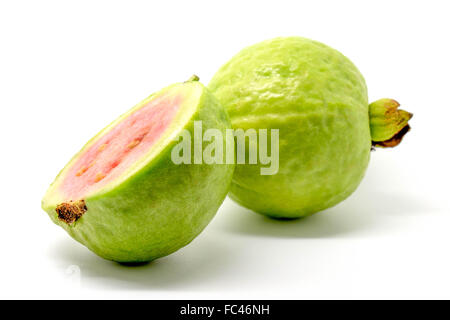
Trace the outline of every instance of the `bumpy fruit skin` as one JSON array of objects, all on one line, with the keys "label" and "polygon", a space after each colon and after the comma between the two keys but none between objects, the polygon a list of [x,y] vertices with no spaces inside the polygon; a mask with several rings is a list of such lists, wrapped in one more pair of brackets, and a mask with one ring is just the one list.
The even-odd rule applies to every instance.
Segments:
[{"label": "bumpy fruit skin", "polygon": [[[42,206],[54,223],[62,227],[75,239],[103,258],[119,262],[130,263],[150,261],[169,254],[188,244],[203,230],[213,217],[226,196],[234,169],[233,165],[180,164],[176,166],[171,159],[171,149],[178,141],[173,140],[149,162],[118,185],[84,198],[87,210],[75,223],[68,224],[58,218],[55,208],[61,199],[56,188],[58,177],[48,191],[42,202]],[[172,86],[161,91],[175,90],[180,87],[199,95],[190,103],[196,103],[195,112],[183,128],[189,130],[193,138],[193,121],[202,120],[203,130],[214,128],[224,131],[231,126],[228,116],[216,98],[199,82],[189,82]],[[64,174],[65,168],[60,174]]]},{"label": "bumpy fruit skin", "polygon": [[228,111],[234,128],[279,129],[279,172],[274,175],[260,175],[260,167],[265,165],[237,165],[233,179],[229,196],[238,203],[259,213],[278,218],[296,218],[306,216],[333,206],[349,196],[356,188],[362,179],[369,161],[371,145],[367,90],[364,78],[350,60],[337,51],[321,43],[300,37],[288,37],[268,40],[246,48],[236,55],[217,72],[208,86]]}]

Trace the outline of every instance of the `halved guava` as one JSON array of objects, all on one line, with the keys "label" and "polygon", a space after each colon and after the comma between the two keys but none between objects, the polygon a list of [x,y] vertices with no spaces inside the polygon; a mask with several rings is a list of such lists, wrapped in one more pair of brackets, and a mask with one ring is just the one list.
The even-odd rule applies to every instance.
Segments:
[{"label": "halved guava", "polygon": [[224,131],[232,126],[223,108],[204,86],[195,80],[170,86],[149,97],[113,122],[87,143],[59,174],[43,198],[42,207],[56,224],[62,227],[75,239],[103,258],[120,262],[145,262],[167,255],[186,245],[196,237],[212,219],[227,194],[234,166],[223,164],[175,164],[171,158],[171,150],[175,146],[182,131],[188,130],[193,138],[193,121],[201,121],[204,129],[212,128]]}]

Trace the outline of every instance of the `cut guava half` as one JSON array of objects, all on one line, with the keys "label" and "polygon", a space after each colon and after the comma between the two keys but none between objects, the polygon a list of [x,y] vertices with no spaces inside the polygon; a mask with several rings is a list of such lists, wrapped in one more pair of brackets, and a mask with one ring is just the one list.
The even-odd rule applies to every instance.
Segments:
[{"label": "cut guava half", "polygon": [[204,129],[212,128],[224,131],[232,126],[224,109],[203,85],[195,80],[170,86],[150,96],[114,121],[95,136],[79,151],[59,174],[43,198],[42,206],[54,222],[62,227],[74,238],[102,257],[119,262],[140,262],[149,261],[171,253],[187,244],[200,233],[213,217],[227,193],[234,167],[226,164],[175,164],[171,158],[171,152],[183,130],[193,131],[193,121],[201,121]]}]

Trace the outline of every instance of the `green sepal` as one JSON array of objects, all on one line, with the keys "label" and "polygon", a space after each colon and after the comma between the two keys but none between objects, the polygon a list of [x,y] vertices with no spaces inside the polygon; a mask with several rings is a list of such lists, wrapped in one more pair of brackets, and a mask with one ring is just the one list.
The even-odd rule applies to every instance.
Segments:
[{"label": "green sepal", "polygon": [[396,100],[385,98],[384,99],[380,99],[374,102],[369,105],[370,130],[371,130],[372,144],[375,147],[395,147],[401,142],[404,136],[410,129],[408,121],[412,118],[413,114],[397,108],[401,105]]}]

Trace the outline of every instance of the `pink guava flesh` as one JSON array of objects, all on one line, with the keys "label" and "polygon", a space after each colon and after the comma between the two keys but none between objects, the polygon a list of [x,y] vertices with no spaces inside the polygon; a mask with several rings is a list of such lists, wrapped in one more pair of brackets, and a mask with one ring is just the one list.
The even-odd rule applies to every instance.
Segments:
[{"label": "pink guava flesh", "polygon": [[88,193],[99,189],[121,175],[129,167],[147,153],[152,145],[163,133],[173,119],[180,105],[181,98],[176,96],[162,96],[154,99],[128,116],[81,153],[69,170],[62,183],[60,189],[67,200],[73,201],[81,199]]}]

